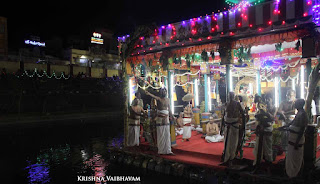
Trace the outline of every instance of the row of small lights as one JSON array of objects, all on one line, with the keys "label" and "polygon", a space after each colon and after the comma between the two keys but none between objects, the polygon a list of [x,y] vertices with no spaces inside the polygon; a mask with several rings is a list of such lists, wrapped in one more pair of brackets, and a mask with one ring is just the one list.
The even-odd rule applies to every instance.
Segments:
[{"label": "row of small lights", "polygon": [[[218,15],[222,16],[224,14],[226,15],[228,11],[229,11],[230,14],[235,13],[236,9],[240,12],[246,10],[246,7],[248,7],[252,5],[247,1],[243,1],[245,2],[240,5],[243,5],[245,7],[239,7],[237,6],[231,10],[230,10],[223,12],[223,13],[218,10],[219,14],[213,12],[211,13],[215,15],[211,17],[213,18],[211,19],[217,20]],[[201,15],[200,17],[191,19],[190,20],[191,25],[194,24],[195,21],[201,21],[202,17]],[[278,6],[280,2],[280,0],[276,0],[277,4],[275,11],[274,9],[274,14],[280,14],[280,10],[278,10]],[[124,41],[127,37],[128,39],[129,35],[125,35],[127,36],[118,37],[118,40],[122,39]],[[315,9],[320,7],[320,5],[316,5],[313,7],[313,11],[318,13],[318,10],[315,10]],[[173,24],[168,24],[168,27],[171,28],[175,29],[175,27],[171,25]],[[247,19],[247,15],[241,14],[241,17]],[[312,5],[312,1],[308,0],[307,5]],[[308,13],[306,12],[302,14],[304,17],[308,16]],[[206,20],[210,19],[209,15],[206,15]],[[182,21],[182,25],[186,25],[186,21]],[[237,23],[238,27],[241,27],[241,22]],[[166,26],[162,26],[159,28],[164,29],[166,28]],[[196,34],[196,30],[192,30],[193,34]],[[268,24],[271,25],[272,23],[272,21],[268,21]],[[250,23],[249,27],[253,27],[252,23],[251,25]],[[285,24],[285,21],[282,21],[282,24]],[[212,27],[212,31],[216,30],[213,28]],[[216,26],[217,31],[219,28]],[[319,13],[320,15],[320,12]],[[175,30],[174,31],[175,33]]]},{"label": "row of small lights", "polygon": [[[167,27],[172,28],[173,32],[173,36],[170,37],[171,41],[173,39],[176,34],[176,29],[174,25],[170,24],[169,23]],[[197,21],[201,21],[202,17],[201,15],[200,17],[191,19],[190,20],[191,25],[194,26],[194,22]],[[238,9],[238,11],[246,10],[246,7],[252,5],[247,2],[247,3],[244,8],[240,8],[236,7],[236,9]],[[211,28],[211,32],[215,32],[214,31],[219,29],[219,25],[216,25],[215,28]],[[312,8],[314,12],[318,12],[318,10],[315,11],[316,8],[320,8],[320,5],[316,5]],[[275,11],[274,9],[274,14],[280,14],[280,10],[278,10],[277,5]],[[212,19],[216,21],[217,19],[218,14],[214,14],[214,12],[213,11],[214,16],[212,16]],[[159,36],[157,34],[157,29],[155,29],[155,38],[159,40]],[[193,35],[197,33],[197,30],[196,30],[192,28],[192,31],[191,31]],[[232,30],[229,34],[230,36],[234,36],[235,34]],[[241,14],[241,17],[247,19],[247,15]],[[308,0],[307,5],[312,5],[312,1]],[[273,24],[272,20],[268,21],[268,25],[272,25]],[[123,41],[130,36],[128,35],[123,37],[122,36]],[[237,27],[241,27],[242,25],[240,21],[238,24],[237,22]],[[143,48],[143,44],[139,45],[139,44],[134,47],[138,47]],[[166,26],[162,26],[158,29],[166,29]],[[305,12],[303,15],[304,17],[308,16],[308,13]],[[212,38],[212,37],[208,35],[207,40],[213,39]],[[210,18],[209,14],[208,16],[207,14],[205,19],[210,19]],[[182,21],[182,25],[186,25],[186,21]],[[263,28],[258,28],[258,31],[261,32]],[[203,41],[203,39],[199,37],[198,41]],[[170,44],[165,42],[165,46],[169,46]],[[249,24],[249,27],[251,28],[254,26],[251,24]],[[279,4],[281,0],[277,0],[277,4]],[[286,23],[283,19],[282,24],[283,25]],[[144,37],[140,37],[140,41],[144,39]],[[151,48],[150,46],[149,51],[153,50],[152,46]],[[224,35],[224,32],[220,32],[221,35]],[[193,41],[193,38],[189,38],[190,41]],[[157,43],[155,42],[157,41],[153,40],[153,44]],[[294,28],[297,28],[297,25],[294,25]],[[223,15],[221,11],[219,15]],[[160,46],[164,43],[160,42]],[[228,10],[230,14],[232,11]],[[223,13],[226,15],[227,11]],[[118,37],[118,39],[121,39],[121,37]],[[180,42],[178,39],[176,42]],[[140,52],[136,53],[140,55]],[[183,42],[181,45],[184,46]],[[143,52],[146,53],[145,49]],[[232,10],[234,12],[237,10]],[[320,11],[318,14],[320,15]]]}]

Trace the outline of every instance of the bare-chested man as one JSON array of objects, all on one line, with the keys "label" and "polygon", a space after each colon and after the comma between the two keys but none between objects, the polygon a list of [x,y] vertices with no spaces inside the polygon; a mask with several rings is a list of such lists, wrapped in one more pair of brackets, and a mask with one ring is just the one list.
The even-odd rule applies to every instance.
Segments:
[{"label": "bare-chested man", "polygon": [[220,119],[214,119],[214,117],[212,116],[209,117],[209,122],[206,127],[206,135],[205,139],[208,143],[217,142],[223,141],[223,136],[220,135],[220,131],[219,127],[217,123],[222,120]]},{"label": "bare-chested man", "polygon": [[[296,93],[295,91],[290,89],[290,90],[287,91],[286,97],[287,99],[281,103],[277,111],[278,116],[280,113],[280,119],[284,119],[284,125],[288,125],[291,121],[293,116],[295,115],[295,111],[294,104],[296,97]],[[286,131],[285,130],[282,134],[281,142],[283,150],[286,152],[288,147],[288,135]]]},{"label": "bare-chested man", "polygon": [[173,155],[171,148],[170,126],[169,117],[172,118],[172,114],[170,106],[170,102],[169,98],[166,97],[167,93],[167,91],[165,88],[161,88],[160,91],[160,97],[154,95],[146,91],[146,94],[157,100],[157,116],[156,120],[157,134],[157,138],[158,154],[169,154]]},{"label": "bare-chested man", "polygon": [[144,115],[145,113],[143,109],[139,104],[139,100],[138,99],[134,99],[130,108],[129,124],[128,141],[128,146],[139,146],[140,127],[140,116]]}]

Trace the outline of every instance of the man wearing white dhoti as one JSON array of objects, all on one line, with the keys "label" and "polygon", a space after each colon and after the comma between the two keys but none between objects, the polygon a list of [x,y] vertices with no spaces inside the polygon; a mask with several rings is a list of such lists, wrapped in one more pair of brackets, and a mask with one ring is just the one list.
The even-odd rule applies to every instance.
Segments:
[{"label": "man wearing white dhoti", "polygon": [[142,107],[139,104],[139,100],[135,99],[134,99],[130,108],[129,124],[128,139],[128,146],[139,146],[140,128],[140,116],[144,115],[144,111]]},{"label": "man wearing white dhoti", "polygon": [[228,102],[224,113],[223,122],[225,125],[225,131],[224,129],[225,135],[225,144],[224,151],[222,157],[224,164],[229,164],[227,165],[232,166],[232,161],[235,157],[236,152],[238,144],[239,134],[239,126],[240,126],[239,122],[239,118],[243,118],[244,116],[244,112],[239,102],[235,101],[235,96],[234,92],[229,92],[228,98],[229,102]]},{"label": "man wearing white dhoti", "polygon": [[191,126],[193,113],[192,110],[190,103],[189,105],[188,105],[184,108],[183,117],[184,115],[183,120],[183,132],[182,141],[186,140],[186,142],[187,140],[188,142],[191,137],[191,128],[192,128]]},{"label": "man wearing white dhoti", "polygon": [[256,143],[253,152],[255,156],[255,159],[253,164],[255,167],[254,173],[255,172],[259,169],[259,167],[262,159],[263,157],[268,166],[269,169],[271,165],[273,160],[272,141],[272,129],[273,119],[272,115],[267,110],[272,108],[271,107],[267,108],[267,105],[262,102],[262,98],[261,97],[257,95],[255,98],[255,102],[257,105],[258,110],[255,116],[256,120],[257,127],[256,128]]},{"label": "man wearing white dhoti", "polygon": [[158,154],[167,154],[174,155],[171,150],[170,126],[169,117],[172,118],[172,113],[170,107],[170,102],[168,98],[166,98],[166,96],[167,92],[165,88],[161,88],[160,91],[160,97],[154,95],[146,91],[146,94],[157,100],[157,116],[156,120],[157,138]]},{"label": "man wearing white dhoti", "polygon": [[222,120],[220,119],[214,119],[211,115],[209,118],[209,122],[206,126],[206,135],[205,140],[209,143],[215,142],[219,142],[223,141],[223,139],[224,137],[220,135],[220,132],[219,127],[217,123],[218,122]]},{"label": "man wearing white dhoti", "polygon": [[294,119],[287,127],[289,127],[288,149],[286,157],[285,166],[287,175],[291,178],[297,176],[302,168],[303,165],[304,149],[305,138],[304,133],[306,127],[308,123],[308,118],[307,114],[303,108],[305,101],[302,99],[297,99],[295,102],[295,108],[299,111]]},{"label": "man wearing white dhoti", "polygon": [[[138,90],[135,94],[135,98],[132,102],[135,100],[137,100],[138,106],[139,106],[143,109],[144,106],[143,101],[141,98],[141,94]],[[142,123],[140,119],[140,137],[139,135],[140,139],[143,135],[143,130],[144,132],[143,127],[143,121]]]}]

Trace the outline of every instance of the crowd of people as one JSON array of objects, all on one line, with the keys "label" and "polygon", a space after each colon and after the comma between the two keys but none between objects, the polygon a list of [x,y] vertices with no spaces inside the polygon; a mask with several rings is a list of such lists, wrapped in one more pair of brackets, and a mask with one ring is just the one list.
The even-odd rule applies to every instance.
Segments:
[{"label": "crowd of people", "polygon": [[[158,149],[158,154],[165,154],[174,155],[171,149],[171,144],[172,130],[170,133],[170,123],[175,122],[175,135],[182,135],[182,141],[190,141],[191,135],[191,129],[196,130],[205,134],[203,137],[207,143],[224,142],[224,150],[222,156],[222,165],[233,167],[235,159],[242,150],[245,141],[246,125],[249,121],[249,109],[239,96],[235,96],[234,92],[229,92],[228,97],[228,101],[224,106],[222,119],[218,117],[215,113],[210,113],[208,119],[205,129],[193,126],[195,122],[191,104],[190,103],[184,107],[183,111],[179,113],[178,117],[174,117],[171,111],[170,102],[166,95],[166,88],[161,88],[157,96],[145,90],[145,94],[152,98],[150,109],[144,110],[143,101],[139,92],[136,93],[136,97],[131,104],[129,121],[128,146],[139,146],[140,131],[141,127],[140,117],[148,117],[151,119],[150,128],[154,144]],[[270,169],[274,160],[273,151],[273,129],[276,121],[281,120],[282,124],[277,130],[281,132],[281,147],[286,154],[285,165],[286,174],[291,178],[298,176],[302,168],[303,162],[303,155],[305,139],[304,132],[308,123],[308,118],[304,108],[305,101],[302,99],[295,99],[295,91],[289,90],[287,94],[287,99],[281,103],[279,108],[275,108],[273,104],[273,98],[269,93],[261,96],[255,94],[254,101],[255,112],[254,119],[249,122],[256,124],[255,133],[255,142],[253,151],[255,158],[253,164],[254,168],[253,172],[256,173],[261,169],[261,164],[264,159],[267,169]]]}]

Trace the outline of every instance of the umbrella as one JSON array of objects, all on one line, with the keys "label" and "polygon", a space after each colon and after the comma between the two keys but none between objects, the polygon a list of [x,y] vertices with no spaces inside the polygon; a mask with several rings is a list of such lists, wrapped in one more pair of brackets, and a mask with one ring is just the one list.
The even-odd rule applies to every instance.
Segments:
[{"label": "umbrella", "polygon": [[188,102],[192,100],[193,98],[194,100],[194,95],[190,93],[186,94],[182,99],[183,101]]}]

